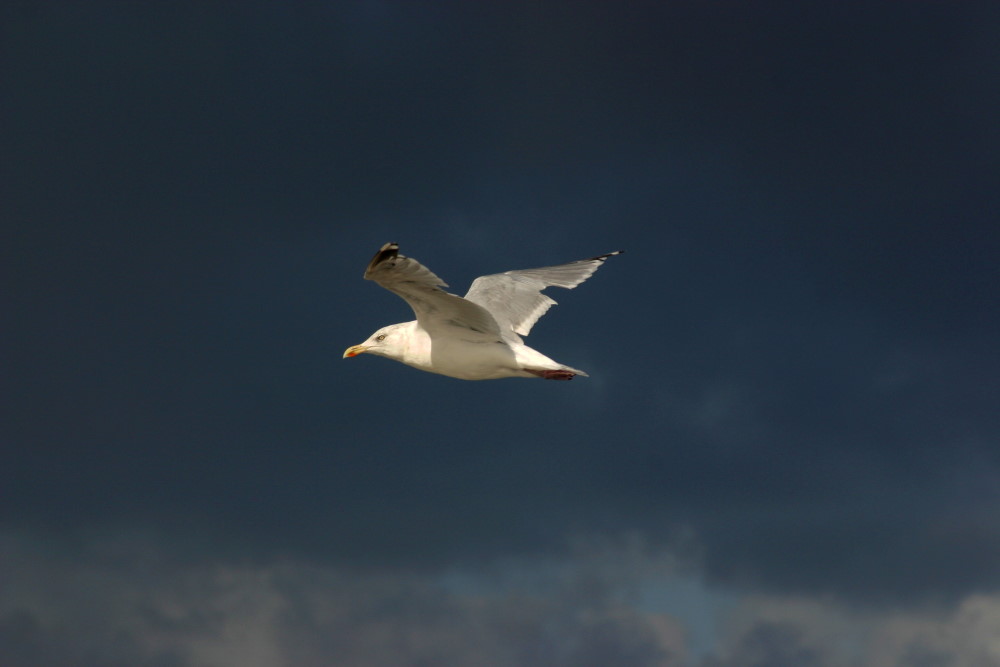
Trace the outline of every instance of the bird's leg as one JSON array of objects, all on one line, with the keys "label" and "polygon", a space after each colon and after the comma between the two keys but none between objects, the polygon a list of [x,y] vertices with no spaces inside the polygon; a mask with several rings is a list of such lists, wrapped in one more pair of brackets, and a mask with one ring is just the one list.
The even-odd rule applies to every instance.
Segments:
[{"label": "bird's leg", "polygon": [[576,374],[571,371],[558,369],[556,370],[547,370],[524,368],[524,370],[544,379],[551,380],[562,380],[567,381],[573,379]]}]

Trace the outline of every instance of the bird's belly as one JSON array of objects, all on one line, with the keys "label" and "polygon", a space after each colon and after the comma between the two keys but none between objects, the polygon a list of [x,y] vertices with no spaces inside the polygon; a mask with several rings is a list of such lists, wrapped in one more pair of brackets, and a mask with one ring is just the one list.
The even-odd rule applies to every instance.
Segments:
[{"label": "bird's belly", "polygon": [[461,379],[473,380],[502,378],[521,375],[514,353],[506,343],[495,341],[471,341],[458,339],[441,342],[437,340],[433,341],[430,358],[430,367],[425,370]]}]

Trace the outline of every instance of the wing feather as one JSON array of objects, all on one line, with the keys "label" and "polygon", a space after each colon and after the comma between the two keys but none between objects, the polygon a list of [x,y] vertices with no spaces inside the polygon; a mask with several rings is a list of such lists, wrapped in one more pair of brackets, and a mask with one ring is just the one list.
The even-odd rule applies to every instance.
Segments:
[{"label": "wing feather", "polygon": [[466,335],[476,336],[481,335],[496,338],[501,336],[499,327],[492,314],[478,304],[442,290],[448,286],[436,275],[417,261],[398,253],[398,244],[386,243],[375,255],[365,271],[364,278],[373,281],[404,299],[414,311],[420,326],[430,333],[460,329]]},{"label": "wing feather", "polygon": [[537,320],[557,301],[540,292],[550,286],[572,289],[588,279],[609,257],[623,252],[618,251],[591,258],[554,266],[523,270],[516,270],[479,277],[472,284],[464,299],[480,305],[491,313],[506,336],[509,331],[526,337]]}]

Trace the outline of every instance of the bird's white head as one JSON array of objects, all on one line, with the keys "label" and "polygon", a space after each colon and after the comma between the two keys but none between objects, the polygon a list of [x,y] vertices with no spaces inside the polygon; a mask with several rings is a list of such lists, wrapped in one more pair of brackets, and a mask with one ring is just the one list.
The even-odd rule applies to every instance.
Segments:
[{"label": "bird's white head", "polygon": [[349,347],[343,354],[343,358],[353,357],[363,353],[373,354],[399,360],[402,357],[405,349],[405,338],[401,330],[407,323],[386,326],[373,333],[366,341],[361,344]]}]

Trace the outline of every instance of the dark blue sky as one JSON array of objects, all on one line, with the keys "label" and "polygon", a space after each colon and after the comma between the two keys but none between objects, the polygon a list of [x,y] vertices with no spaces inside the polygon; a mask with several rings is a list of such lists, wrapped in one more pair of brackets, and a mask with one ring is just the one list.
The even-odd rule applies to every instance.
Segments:
[{"label": "dark blue sky", "polygon": [[[0,655],[14,665],[609,664],[699,665],[977,664],[1000,621],[1000,318],[998,314],[1000,179],[1000,13],[990,3],[173,3],[166,5],[34,2],[0,8],[0,254],[3,417],[0,421],[0,549],[19,578],[0,599]],[[626,250],[576,291],[551,290],[559,305],[538,323],[527,343],[592,377],[565,383],[520,380],[463,383],[376,358],[341,359],[341,352],[384,324],[412,319],[405,302],[360,277],[369,257],[392,240],[462,293],[476,276]],[[237,588],[250,604],[226,606]],[[87,601],[108,611],[95,621]]]}]

